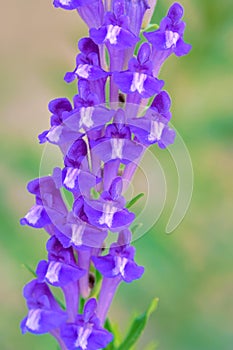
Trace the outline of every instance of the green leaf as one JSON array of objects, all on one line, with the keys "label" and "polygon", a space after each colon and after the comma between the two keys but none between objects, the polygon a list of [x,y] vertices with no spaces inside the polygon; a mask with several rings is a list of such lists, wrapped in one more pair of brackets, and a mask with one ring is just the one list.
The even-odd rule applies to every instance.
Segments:
[{"label": "green leaf", "polygon": [[113,331],[112,326],[109,319],[107,318],[105,323],[104,328],[114,335],[114,338],[111,343],[110,342],[106,348],[106,350],[116,350],[115,343],[115,335]]},{"label": "green leaf", "polygon": [[82,297],[80,298],[79,309],[79,313],[82,314],[83,312],[85,301],[86,300]]},{"label": "green leaf", "polygon": [[122,343],[118,348],[118,350],[130,350],[132,347],[136,342],[142,333],[150,316],[157,308],[159,299],[158,298],[154,298],[148,308],[146,312],[139,316],[134,320],[126,337]]},{"label": "green leaf", "polygon": [[99,192],[97,192],[95,188],[91,188],[91,194],[92,198],[97,199],[98,199],[100,195]]},{"label": "green leaf", "polygon": [[158,29],[159,27],[159,25],[154,23],[151,23],[153,24],[149,24],[144,30],[143,28],[143,33],[148,32],[154,31]]},{"label": "green leaf", "polygon": [[35,272],[30,266],[25,263],[24,265],[23,263],[23,267],[25,267],[34,277],[38,277],[37,276]]},{"label": "green leaf", "polygon": [[58,298],[54,295],[54,297],[57,302],[64,311],[66,308],[65,304]]},{"label": "green leaf", "polygon": [[141,193],[137,195],[132,199],[128,202],[127,201],[126,208],[129,208],[135,204],[138,200],[144,196],[144,193]]},{"label": "green leaf", "polygon": [[122,339],[121,338],[120,332],[118,326],[118,324],[114,324],[111,322],[110,322],[109,318],[107,318],[104,326],[109,332],[113,334],[114,338],[112,342],[106,347],[106,350],[117,350],[118,345],[120,344]]}]

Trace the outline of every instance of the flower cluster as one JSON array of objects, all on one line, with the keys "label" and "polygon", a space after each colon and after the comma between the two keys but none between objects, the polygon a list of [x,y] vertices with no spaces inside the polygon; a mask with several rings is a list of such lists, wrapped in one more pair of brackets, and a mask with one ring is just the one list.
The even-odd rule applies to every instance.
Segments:
[{"label": "flower cluster", "polygon": [[[117,288],[121,282],[129,283],[141,277],[145,269],[134,261],[135,249],[131,244],[132,235],[130,227],[136,215],[127,208],[124,193],[131,181],[138,164],[147,147],[156,142],[160,148],[165,148],[174,141],[175,133],[169,126],[171,101],[167,92],[163,90],[164,81],[158,79],[158,74],[164,61],[174,52],[178,57],[187,54],[192,47],[183,40],[185,24],[182,20],[183,10],[180,4],[174,2],[157,30],[140,32],[145,13],[151,17],[150,8],[145,0],[115,0],[102,2],[102,0],[54,0],[54,6],[69,10],[76,10],[89,27],[89,37],[83,38],[78,42],[78,53],[74,70],[65,74],[66,83],[77,81],[78,92],[71,103],[67,98],[58,98],[49,102],[49,110],[51,114],[50,128],[39,135],[40,143],[48,142],[58,146],[63,154],[64,164],[63,168],[55,168],[52,175],[32,180],[28,185],[28,191],[35,196],[35,204],[21,220],[21,224],[44,229],[50,234],[47,244],[48,258],[39,262],[36,271],[37,278],[28,283],[23,290],[29,311],[21,326],[23,334],[28,331],[35,334],[49,333],[57,339],[62,350],[92,350],[105,348],[114,336],[104,328],[108,311]],[[60,288],[64,294],[65,306],[61,306],[49,286]],[[63,195],[64,189],[72,194],[73,201],[72,208],[68,208]],[[115,242],[108,249],[105,242],[110,231],[116,236]]]}]

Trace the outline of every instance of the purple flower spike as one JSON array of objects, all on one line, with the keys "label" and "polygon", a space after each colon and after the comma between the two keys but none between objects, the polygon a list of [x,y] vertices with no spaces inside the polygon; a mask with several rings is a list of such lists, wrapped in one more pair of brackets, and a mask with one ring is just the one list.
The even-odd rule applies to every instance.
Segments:
[{"label": "purple flower spike", "polygon": [[95,350],[104,348],[112,341],[113,337],[111,333],[100,327],[98,319],[96,316],[95,312],[97,304],[95,299],[90,299],[85,305],[83,315],[78,315],[75,323],[68,323],[62,327],[61,332],[61,336],[66,345],[69,350]]},{"label": "purple flower spike", "polygon": [[155,50],[160,51],[167,51],[167,56],[174,52],[178,56],[187,55],[191,49],[191,45],[187,44],[183,41],[183,36],[185,28],[185,23],[181,19],[183,16],[183,10],[182,6],[178,3],[174,3],[170,8],[166,17],[162,20],[160,24],[160,28],[154,32],[144,33],[144,35],[147,39],[153,46]]},{"label": "purple flower spike", "polygon": [[113,244],[110,249],[109,254],[102,257],[92,257],[93,262],[97,270],[101,272],[105,277],[110,278],[114,278],[120,276],[125,282],[129,283],[136,279],[140,279],[145,269],[141,266],[139,266],[134,262],[135,248],[131,246],[118,246],[118,244]]},{"label": "purple flower spike", "polygon": [[27,301],[27,303],[29,310],[27,317],[21,322],[21,329],[23,334],[28,331],[35,334],[41,334],[51,332],[55,329],[59,327],[66,322],[67,314],[61,310],[48,287],[45,283],[41,283],[37,280],[33,280],[27,284],[24,288],[24,296]]},{"label": "purple flower spike", "polygon": [[[142,277],[145,269],[135,263],[135,248],[131,245],[132,237],[130,227],[135,218],[135,214],[129,211],[124,194],[130,183],[146,148],[155,143],[162,149],[174,142],[175,131],[169,128],[171,100],[167,92],[162,90],[165,81],[157,79],[162,63],[174,52],[178,57],[188,53],[192,47],[183,40],[185,26],[182,6],[176,2],[171,6],[166,17],[162,19],[158,30],[144,33],[147,41],[141,39],[141,31],[151,19],[156,0],[52,0],[54,7],[69,10],[75,10],[88,26],[90,37],[85,37],[79,40],[74,70],[65,74],[64,80],[68,83],[76,81],[77,88],[71,102],[65,97],[53,99],[48,106],[50,114],[50,127],[39,135],[40,143],[48,142],[59,147],[62,153],[63,166],[54,168],[51,175],[32,180],[28,185],[28,191],[35,196],[35,203],[26,215],[20,220],[21,224],[43,229],[50,235],[46,246],[48,254],[47,260],[40,260],[35,271],[38,278],[25,285],[24,294],[29,312],[21,323],[22,333],[29,332],[36,334],[50,333],[57,341],[61,350],[94,350],[112,348],[115,344],[108,346],[114,336],[104,328],[108,313],[118,287],[123,281],[129,283]],[[60,288],[64,298],[64,306],[53,296],[50,286]],[[106,246],[116,233],[116,238],[110,248]],[[97,299],[91,297],[98,294]]]}]

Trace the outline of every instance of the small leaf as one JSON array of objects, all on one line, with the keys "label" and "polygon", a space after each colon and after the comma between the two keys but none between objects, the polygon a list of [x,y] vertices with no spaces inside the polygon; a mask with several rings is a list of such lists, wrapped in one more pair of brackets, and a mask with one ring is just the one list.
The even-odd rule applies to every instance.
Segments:
[{"label": "small leaf", "polygon": [[134,320],[126,337],[122,343],[118,348],[118,350],[130,350],[131,348],[136,342],[142,333],[150,316],[156,309],[158,305],[158,298],[154,298],[148,308],[146,312],[139,316]]},{"label": "small leaf", "polygon": [[106,347],[106,350],[117,350],[118,345],[121,341],[121,337],[119,329],[117,324],[113,324],[109,319],[110,318],[107,318],[104,326],[109,332],[113,334],[114,338],[112,342]]},{"label": "small leaf", "polygon": [[99,192],[97,192],[95,188],[91,188],[91,195],[93,199],[98,199],[100,195]]},{"label": "small leaf", "polygon": [[66,189],[67,188],[62,188],[61,190],[62,198],[63,198],[65,202],[68,207],[68,208],[72,208],[74,200],[74,198],[72,192]]},{"label": "small leaf", "polygon": [[109,319],[107,318],[105,323],[104,328],[114,335],[114,337],[111,343],[109,343],[107,347],[104,349],[109,350],[114,350],[116,349],[115,344],[115,337],[111,324]]},{"label": "small leaf", "polygon": [[143,30],[143,34],[145,32],[149,32],[154,31],[158,29],[159,29],[159,25],[154,23],[150,24]]},{"label": "small leaf", "polygon": [[57,302],[64,311],[66,308],[64,303],[58,298],[54,295],[54,297]]},{"label": "small leaf", "polygon": [[30,266],[25,263],[24,265],[23,263],[23,267],[25,267],[34,277],[38,277],[37,276],[35,272]]},{"label": "small leaf", "polygon": [[83,312],[85,301],[86,300],[82,297],[80,298],[79,309],[79,313],[82,314]]},{"label": "small leaf", "polygon": [[129,208],[135,204],[140,198],[144,196],[144,193],[141,193],[137,195],[132,199],[128,202],[127,201],[126,208]]}]

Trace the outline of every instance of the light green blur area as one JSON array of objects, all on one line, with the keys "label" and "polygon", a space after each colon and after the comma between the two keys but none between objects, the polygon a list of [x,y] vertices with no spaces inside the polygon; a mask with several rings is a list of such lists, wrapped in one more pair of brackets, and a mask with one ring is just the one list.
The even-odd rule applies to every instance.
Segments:
[{"label": "light green blur area", "polygon": [[[146,309],[153,297],[160,297],[159,309],[153,314],[140,342],[135,349],[154,350],[153,343],[158,344],[158,350],[233,350],[232,326],[233,322],[233,251],[233,188],[232,184],[233,172],[233,63],[233,26],[232,18],[233,4],[232,0],[219,1],[183,0],[187,26],[185,39],[194,46],[190,55],[182,58],[170,57],[159,76],[166,81],[165,87],[172,97],[173,124],[183,139],[189,151],[194,172],[194,185],[191,204],[181,224],[169,235],[164,232],[176,198],[178,181],[177,174],[168,151],[160,150],[156,145],[152,149],[164,172],[167,183],[167,194],[164,210],[154,226],[135,243],[137,250],[136,261],[145,267],[145,273],[142,279],[129,285],[122,284],[111,308],[110,317],[125,332],[132,318]],[[0,85],[1,89],[0,172],[0,254],[1,258],[0,271],[0,350],[56,350],[56,342],[48,336],[21,335],[18,325],[27,312],[22,295],[23,285],[33,277],[23,266],[24,262],[34,268],[39,260],[46,258],[45,244],[47,237],[43,231],[19,226],[19,219],[27,212],[34,200],[26,191],[26,185],[29,180],[38,176],[44,147],[38,144],[37,135],[49,126],[48,101],[59,96],[73,97],[75,86],[63,83],[63,73],[74,68],[77,39],[87,34],[87,29],[75,13],[52,8],[51,1],[40,1],[39,7],[32,0],[2,2],[1,13],[1,48]],[[164,16],[171,1],[159,0],[155,17],[156,23]],[[140,191],[141,181],[136,178],[134,185],[135,194]],[[155,174],[153,191],[161,186]],[[135,208],[141,210],[139,201]],[[157,206],[157,195],[153,198]],[[145,169],[150,172],[150,164]]]}]

